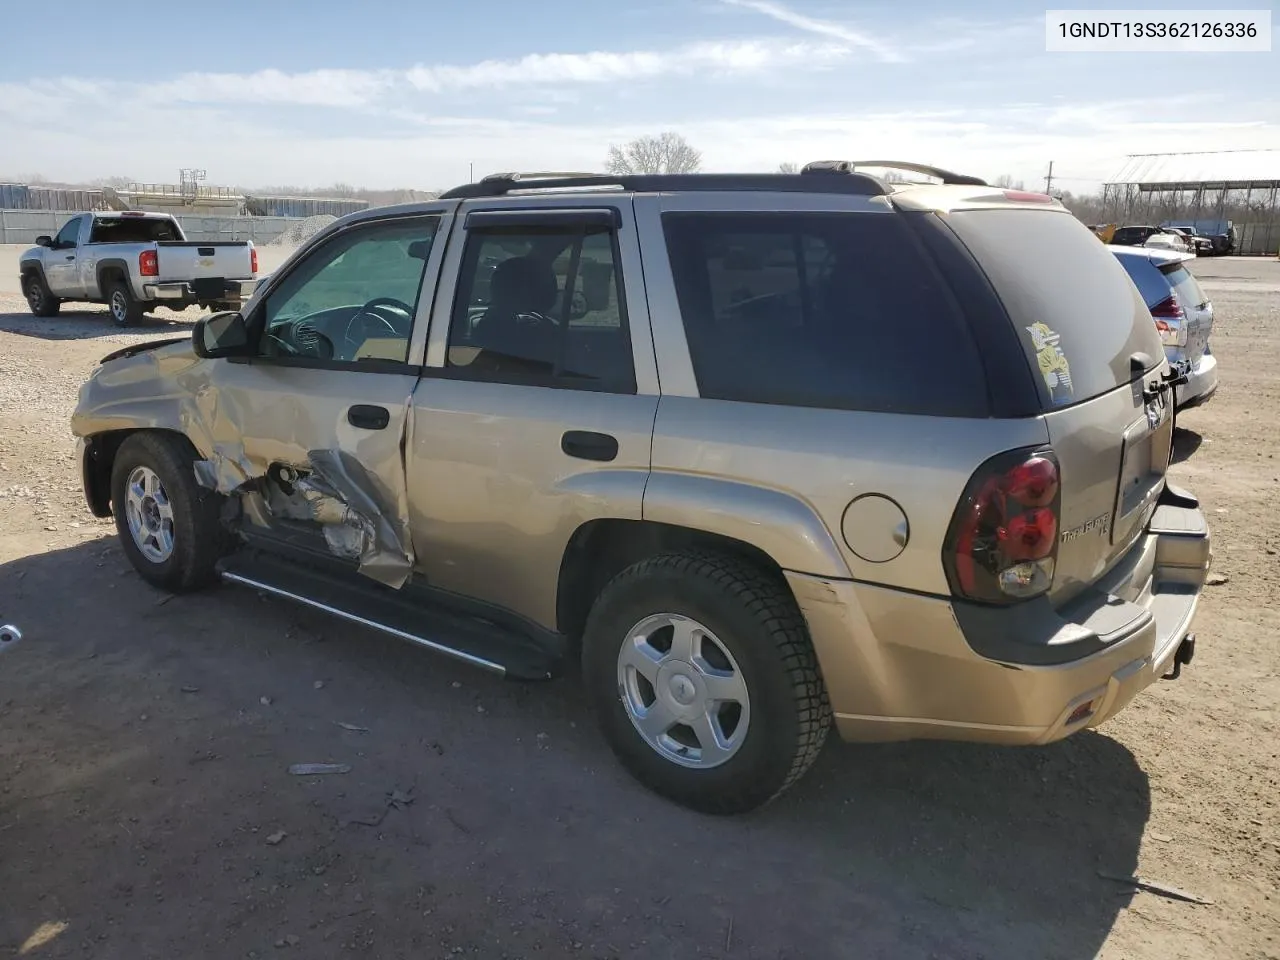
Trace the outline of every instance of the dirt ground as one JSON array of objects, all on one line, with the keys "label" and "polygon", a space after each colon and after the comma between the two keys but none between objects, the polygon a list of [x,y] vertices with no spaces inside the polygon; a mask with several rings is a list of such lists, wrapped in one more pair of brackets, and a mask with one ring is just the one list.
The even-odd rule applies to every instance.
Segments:
[{"label": "dirt ground", "polygon": [[[1013,750],[938,744],[830,746],[798,788],[749,818],[709,819],[666,804],[629,781],[595,732],[573,679],[538,685],[507,684],[395,641],[232,587],[172,600],[147,587],[127,566],[110,523],[92,519],[83,503],[67,422],[79,385],[100,356],[126,342],[184,331],[192,316],[161,315],[128,335],[112,329],[101,309],[34,321],[16,294],[0,291],[0,622],[18,623],[26,637],[0,655],[0,949],[31,957],[160,958],[366,957],[803,958],[1233,958],[1280,958],[1280,469],[1280,261],[1205,260],[1195,266],[1219,311],[1212,341],[1224,382],[1212,404],[1181,416],[1174,477],[1201,497],[1213,527],[1216,571],[1229,580],[1207,589],[1197,622],[1199,653],[1180,681],[1155,685],[1109,725],[1048,748]],[[1127,890],[1098,872],[1160,880],[1214,901],[1205,906]],[[350,764],[348,775],[291,777],[288,765],[316,760]]]}]

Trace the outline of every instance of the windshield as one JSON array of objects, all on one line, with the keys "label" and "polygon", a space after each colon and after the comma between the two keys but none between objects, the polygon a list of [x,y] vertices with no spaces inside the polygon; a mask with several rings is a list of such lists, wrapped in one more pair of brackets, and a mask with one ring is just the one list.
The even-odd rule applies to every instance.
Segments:
[{"label": "windshield", "polygon": [[1131,382],[1130,357],[1143,352],[1156,364],[1165,354],[1149,312],[1132,281],[1111,252],[1084,225],[1064,211],[1014,209],[961,211],[950,216],[951,225],[982,265],[1017,328],[1018,336],[1033,370],[1037,372],[1043,401],[1051,408],[1087,400]]}]

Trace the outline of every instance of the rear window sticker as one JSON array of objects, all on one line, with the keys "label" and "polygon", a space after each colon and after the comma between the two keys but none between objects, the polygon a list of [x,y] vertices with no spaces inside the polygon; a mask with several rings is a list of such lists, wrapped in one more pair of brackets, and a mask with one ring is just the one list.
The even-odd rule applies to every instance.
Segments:
[{"label": "rear window sticker", "polygon": [[1038,322],[1025,328],[1031,336],[1040,373],[1050,394],[1051,401],[1058,405],[1068,403],[1073,399],[1073,388],[1068,361],[1059,346],[1060,335],[1042,322]]}]

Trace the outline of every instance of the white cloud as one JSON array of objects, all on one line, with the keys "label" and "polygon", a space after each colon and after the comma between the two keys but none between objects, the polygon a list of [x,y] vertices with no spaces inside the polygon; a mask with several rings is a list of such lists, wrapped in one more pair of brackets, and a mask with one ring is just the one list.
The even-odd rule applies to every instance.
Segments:
[{"label": "white cloud", "polygon": [[881,60],[887,62],[902,62],[907,58],[897,49],[865,32],[831,21],[818,19],[802,14],[772,0],[722,0],[724,4],[748,9],[807,32],[838,40],[849,45],[867,50]]},{"label": "white cloud", "polygon": [[157,102],[222,103],[265,103],[341,107],[356,107],[373,102],[393,86],[397,77],[391,71],[370,71],[325,69],[295,73],[267,69],[247,74],[207,73],[186,73],[170,81],[147,85],[143,88],[149,98]]},{"label": "white cloud", "polygon": [[177,168],[199,162],[215,182],[254,185],[281,183],[318,186],[340,181],[375,187],[404,186],[433,189],[466,181],[470,162],[478,175],[508,169],[598,169],[609,144],[666,128],[675,129],[703,152],[706,169],[725,171],[773,170],[779,162],[866,157],[867,153],[923,162],[991,178],[1006,173],[1031,184],[1039,183],[1051,158],[1056,174],[1078,190],[1113,173],[1126,153],[1150,151],[1151,142],[1206,142],[1239,149],[1274,146],[1280,136],[1276,110],[1265,102],[1237,104],[1242,113],[1235,119],[1216,117],[1210,105],[1197,112],[1204,120],[1165,114],[1140,101],[1075,104],[1055,116],[1054,108],[1026,102],[961,109],[922,105],[919,109],[792,113],[769,110],[735,120],[707,116],[669,124],[629,120],[621,111],[605,114],[618,120],[595,121],[569,111],[556,117],[527,116],[514,122],[499,118],[422,114],[412,126],[399,120],[369,135],[354,136],[339,122],[322,132],[300,133],[272,126],[272,117],[240,122],[228,138],[227,118],[211,107],[177,105],[152,114],[154,123],[137,128],[128,138],[111,137],[109,118],[86,109],[74,125],[14,127],[15,136],[6,136],[6,174],[29,171],[67,180],[122,174],[159,181],[172,179]]},{"label": "white cloud", "polygon": [[[1224,148],[1269,147],[1280,139],[1280,106],[1243,88],[1233,97],[1204,91],[1180,96],[1176,112],[1158,97],[1087,96],[1089,69],[1009,84],[1009,59],[972,62],[967,69],[942,57],[921,58],[909,71],[887,71],[874,59],[917,53],[930,38],[885,42],[764,0],[720,0],[789,22],[813,36],[692,42],[661,49],[539,54],[467,64],[433,64],[374,70],[257,71],[245,73],[189,72],[137,83],[89,77],[0,83],[0,177],[27,170],[65,181],[123,174],[147,180],[170,181],[178,167],[199,163],[220,183],[320,185],[340,181],[376,186],[440,187],[465,180],[471,161],[477,174],[510,169],[589,169],[601,167],[608,144],[673,128],[702,150],[708,170],[772,170],[782,161],[890,156],[991,176],[1005,173],[1035,183],[1051,158],[1063,178],[1101,178],[1112,172],[1125,152],[1149,152],[1152,143],[1207,143]],[[962,89],[958,86],[990,66],[1004,71],[998,79]],[[956,22],[936,35],[961,40],[970,34]],[[121,138],[119,116],[146,117]],[[815,84],[813,67],[831,67],[833,81]],[[993,26],[968,24],[981,37]]]},{"label": "white cloud", "polygon": [[327,69],[291,73],[272,68],[249,73],[190,72],[156,82],[138,83],[72,78],[28,84],[0,84],[0,114],[50,118],[76,102],[139,101],[156,107],[168,104],[285,105],[373,110],[380,113],[392,107],[403,109],[405,96],[448,93],[485,88],[538,88],[545,96],[572,99],[571,87],[695,75],[703,76],[757,74],[793,66],[827,67],[849,57],[849,47],[834,43],[787,42],[763,39],[694,43],[665,50],[535,54],[512,60],[489,60],[467,65],[418,65],[404,69],[372,71]]}]

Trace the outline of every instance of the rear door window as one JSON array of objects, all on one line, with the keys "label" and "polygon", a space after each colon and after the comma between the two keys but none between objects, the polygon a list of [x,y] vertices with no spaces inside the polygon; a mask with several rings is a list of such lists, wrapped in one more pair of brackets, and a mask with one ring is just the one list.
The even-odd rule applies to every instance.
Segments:
[{"label": "rear door window", "polygon": [[1037,379],[1043,403],[1050,409],[1093,398],[1132,381],[1129,358],[1144,353],[1155,365],[1165,354],[1146,304],[1114,254],[1074,217],[1062,210],[986,209],[955,212],[949,218],[950,224],[981,265],[1006,308]]},{"label": "rear door window", "polygon": [[663,223],[679,302],[699,392],[706,398],[791,406],[964,417],[987,417],[990,410],[982,364],[969,330],[939,272],[898,215],[887,213],[681,213],[664,214]]}]

